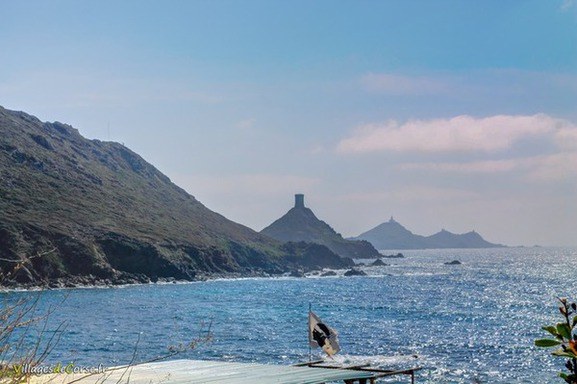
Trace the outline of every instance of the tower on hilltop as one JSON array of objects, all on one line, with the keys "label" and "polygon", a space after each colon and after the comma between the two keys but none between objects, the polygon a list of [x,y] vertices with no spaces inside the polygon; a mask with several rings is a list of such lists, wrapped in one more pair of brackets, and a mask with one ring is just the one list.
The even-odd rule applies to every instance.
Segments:
[{"label": "tower on hilltop", "polygon": [[304,194],[295,194],[295,208],[304,208]]}]

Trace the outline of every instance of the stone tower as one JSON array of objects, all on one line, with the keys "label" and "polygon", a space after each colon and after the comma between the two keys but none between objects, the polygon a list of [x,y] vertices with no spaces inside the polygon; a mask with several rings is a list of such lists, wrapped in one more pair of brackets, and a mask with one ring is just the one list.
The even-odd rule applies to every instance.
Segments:
[{"label": "stone tower", "polygon": [[304,208],[304,194],[295,194],[295,208]]}]

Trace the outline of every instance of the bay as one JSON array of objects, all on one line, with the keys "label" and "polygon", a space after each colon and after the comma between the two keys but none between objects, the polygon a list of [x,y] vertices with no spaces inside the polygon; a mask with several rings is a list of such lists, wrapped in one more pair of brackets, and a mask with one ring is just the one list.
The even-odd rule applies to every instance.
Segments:
[{"label": "bay", "polygon": [[[321,318],[338,331],[342,350],[336,359],[345,363],[371,363],[387,368],[424,367],[417,375],[417,382],[430,383],[559,383],[556,373],[562,370],[564,360],[550,356],[550,350],[533,347],[534,339],[548,336],[540,327],[559,321],[556,296],[576,296],[577,248],[517,248],[402,251],[406,258],[383,260],[392,265],[380,267],[363,267],[368,277],[343,277],[341,270],[336,277],[273,278],[217,280],[184,284],[146,285],[106,288],[89,288],[34,292],[3,292],[4,304],[24,295],[39,296],[38,314],[53,309],[46,326],[48,335],[64,323],[65,329],[46,363],[73,363],[91,366],[108,366],[148,360],[168,352],[168,347],[192,340],[210,324],[213,340],[181,354],[178,358],[213,359],[230,361],[290,364],[309,359],[307,339],[307,315],[309,303]],[[451,260],[460,260],[462,265],[444,265]],[[318,350],[313,350],[313,360],[321,356]],[[32,331],[28,336],[30,342],[38,335]]]}]

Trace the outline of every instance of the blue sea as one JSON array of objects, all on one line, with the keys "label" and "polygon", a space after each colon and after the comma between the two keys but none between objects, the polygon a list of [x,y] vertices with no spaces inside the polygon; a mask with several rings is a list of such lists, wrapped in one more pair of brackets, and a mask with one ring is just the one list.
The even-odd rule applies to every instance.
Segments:
[{"label": "blue sea", "polygon": [[[556,373],[562,370],[564,361],[549,355],[549,350],[533,347],[533,339],[547,337],[540,327],[559,321],[556,296],[577,297],[577,248],[503,248],[499,249],[403,251],[405,259],[383,259],[392,265],[381,267],[361,267],[369,276],[363,277],[333,277],[227,279],[192,283],[3,293],[4,304],[24,295],[39,297],[38,313],[44,313],[50,306],[53,311],[45,327],[45,337],[64,325],[64,331],[46,362],[89,366],[126,364],[132,360],[143,361],[168,353],[167,347],[195,339],[211,323],[212,341],[199,344],[194,350],[184,352],[177,358],[210,359],[243,362],[291,364],[308,360],[307,315],[310,302],[314,312],[339,333],[341,352],[335,360],[345,363],[368,363],[387,368],[424,367],[417,375],[417,383],[559,383]],[[459,260],[463,265],[444,265],[451,260]],[[318,349],[312,351],[312,359],[322,356]],[[405,377],[388,382],[408,382]],[[32,340],[37,334],[33,332],[29,336]]]}]

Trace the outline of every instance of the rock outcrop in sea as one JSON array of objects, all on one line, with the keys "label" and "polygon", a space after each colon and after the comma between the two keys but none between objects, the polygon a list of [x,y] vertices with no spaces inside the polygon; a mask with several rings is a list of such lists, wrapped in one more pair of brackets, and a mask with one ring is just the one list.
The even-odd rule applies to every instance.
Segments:
[{"label": "rock outcrop in sea", "polygon": [[379,252],[367,241],[359,240],[346,240],[329,225],[325,222],[317,218],[311,209],[304,206],[304,195],[300,194],[295,194],[295,205],[284,215],[262,230],[261,233],[283,242],[306,242],[324,245],[332,251],[342,257],[349,258],[375,258],[380,256]]}]

